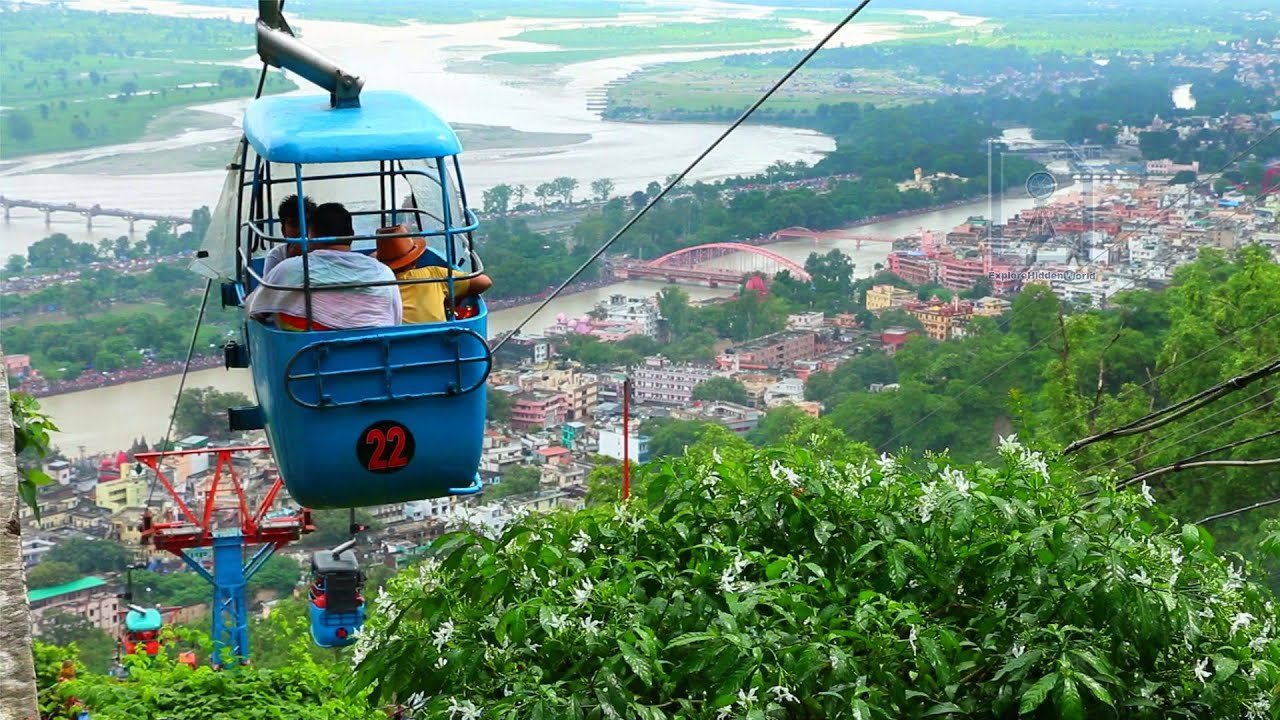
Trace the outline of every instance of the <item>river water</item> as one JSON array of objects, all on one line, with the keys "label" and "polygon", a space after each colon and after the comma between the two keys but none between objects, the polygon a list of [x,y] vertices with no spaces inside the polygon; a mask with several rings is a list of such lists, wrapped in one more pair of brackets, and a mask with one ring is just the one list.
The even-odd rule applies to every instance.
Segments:
[{"label": "river water", "polygon": [[[299,23],[307,43],[365,77],[367,89],[399,88],[424,99],[451,122],[512,127],[518,131],[587,134],[590,140],[556,147],[489,149],[464,154],[464,176],[471,198],[499,183],[536,185],[558,175],[578,178],[582,194],[593,179],[612,178],[617,194],[626,194],[680,170],[724,129],[722,124],[610,122],[587,107],[606,84],[657,62],[692,60],[748,51],[775,51],[740,47],[694,52],[667,51],[579,63],[542,75],[523,70],[518,77],[501,74],[502,66],[483,65],[482,57],[492,52],[546,50],[549,46],[503,39],[527,29],[670,21],[672,16],[637,13],[606,20],[511,19],[463,24],[378,27],[342,22],[309,21]],[[176,169],[164,174],[130,174],[128,168],[97,174],[67,172],[67,164],[136,152],[156,153],[224,143],[229,158],[239,134],[236,126],[247,99],[200,106],[225,119],[226,126],[213,130],[198,123],[173,137],[147,139],[134,143],[25,158],[0,168],[0,193],[9,197],[183,215],[199,205],[215,205],[222,171]],[[774,162],[816,161],[835,147],[833,139],[812,131],[747,123],[736,131],[689,176],[691,182],[758,173]],[[51,232],[64,232],[75,240],[92,242],[126,233],[128,224],[99,217],[91,232],[77,215],[54,216],[48,228],[41,213],[15,209],[10,222],[0,225],[4,254],[19,252]],[[72,7],[100,11],[141,10],[156,14],[252,20],[253,12],[179,4],[165,0],[78,0]],[[761,8],[698,1],[678,20],[688,22],[760,15]],[[890,25],[853,25],[833,40],[833,46],[862,44],[895,38]],[[803,47],[825,29],[819,22],[794,21],[807,34],[788,47]],[[243,64],[256,67],[259,61],[252,55]],[[313,94],[317,89],[307,86],[295,92]],[[459,66],[480,72],[460,72]]]},{"label": "river water", "polygon": [[[474,70],[485,53],[548,48],[504,39],[525,29],[671,20],[671,16],[637,13],[606,20],[513,19],[444,26],[411,25],[393,28],[320,21],[298,22],[308,43],[366,77],[366,88],[399,88],[424,98],[451,122],[508,126],[520,131],[588,134],[589,141],[555,147],[494,149],[467,153],[464,174],[472,197],[499,183],[535,185],[555,176],[575,176],[583,188],[602,176],[613,180],[620,195],[676,172],[721,132],[723,125],[618,123],[603,120],[587,106],[606,84],[654,62],[698,59],[751,49],[738,47],[712,51],[653,53],[573,64],[546,76],[528,73],[512,78],[481,67],[479,72],[460,72],[459,65]],[[229,101],[201,107],[226,119],[224,127],[212,129],[200,122],[172,137],[151,137],[137,143],[26,158],[0,167],[0,194],[21,198],[176,214],[215,203],[222,173],[176,167],[172,173],[150,174],[67,172],[67,164],[130,153],[167,152],[223,142],[231,153],[244,101]],[[180,378],[173,376],[45,398],[41,402],[62,428],[53,441],[67,453],[115,451],[144,435],[151,443],[163,436]],[[815,161],[834,148],[832,139],[806,130],[746,124],[720,146],[689,178],[708,180],[759,172],[774,162]],[[80,216],[55,216],[49,228],[40,213],[15,209],[11,221],[0,226],[2,254],[16,253],[51,232],[64,232],[76,240],[93,241],[127,232],[127,225],[100,217],[90,232]],[[663,284],[633,281],[558,298],[525,327],[535,333],[553,323],[558,313],[579,317],[611,294],[653,295]],[[75,0],[73,7],[99,11],[142,10],[155,14],[253,20],[253,11],[179,4],[168,0]],[[858,228],[854,234],[895,238],[924,229],[947,230],[988,208],[984,202]],[[888,243],[825,242],[793,241],[769,245],[769,249],[801,263],[812,252],[839,248],[854,257],[859,277],[870,274],[891,249]],[[691,0],[680,21],[762,16],[768,9],[703,0]],[[186,386],[253,393],[247,370],[192,372]],[[853,25],[835,39],[832,45],[855,45],[894,38],[892,26]],[[492,313],[490,329],[494,334],[512,328],[534,308],[528,305]],[[826,30],[819,22],[795,21],[808,34],[794,44],[801,47]],[[694,300],[728,294],[731,290],[688,287]],[[1005,202],[1005,218],[1027,205],[1027,201]],[[257,67],[256,57],[249,56],[243,64]]]},{"label": "river water", "polygon": [[[163,437],[180,379],[179,375],[43,398],[40,402],[62,428],[54,437],[54,444],[73,455],[83,446],[88,453],[115,451],[129,446],[134,439],[144,435],[152,443]],[[661,283],[631,281],[558,298],[526,326],[526,332],[535,333],[554,323],[559,312],[575,318],[588,312],[594,305],[616,292],[638,297],[652,295],[663,287]],[[985,200],[953,208],[859,227],[850,232],[865,236],[900,237],[921,230],[946,231],[965,221],[971,215],[985,214],[988,206]],[[874,273],[874,263],[883,263],[890,249],[890,244],[864,243],[860,251],[852,241],[824,242],[817,246],[811,241],[796,240],[768,245],[769,249],[801,263],[812,252],[825,252],[837,247],[853,257],[859,278]],[[254,396],[248,370],[213,369],[190,373],[186,387],[213,387],[225,391],[237,391]],[[513,328],[537,306],[531,305],[493,312],[489,330],[494,334]],[[732,289],[685,287],[694,300],[730,294]],[[1008,217],[1032,205],[1030,199],[1005,200],[1001,216]]]}]

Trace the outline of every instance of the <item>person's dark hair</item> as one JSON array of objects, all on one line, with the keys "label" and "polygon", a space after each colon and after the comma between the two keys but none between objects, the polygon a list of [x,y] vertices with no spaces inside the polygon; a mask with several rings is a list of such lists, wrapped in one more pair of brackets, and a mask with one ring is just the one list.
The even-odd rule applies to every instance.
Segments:
[{"label": "person's dark hair", "polygon": [[[281,223],[288,222],[296,223],[299,221],[298,204],[298,195],[290,195],[280,202],[277,209],[278,218]],[[315,213],[318,207],[316,203],[308,197],[304,196],[303,203],[307,217],[310,219]]]},{"label": "person's dark hair", "polygon": [[314,236],[319,237],[333,237],[354,236],[352,215],[340,202],[320,204],[312,214],[311,221],[314,227]]}]

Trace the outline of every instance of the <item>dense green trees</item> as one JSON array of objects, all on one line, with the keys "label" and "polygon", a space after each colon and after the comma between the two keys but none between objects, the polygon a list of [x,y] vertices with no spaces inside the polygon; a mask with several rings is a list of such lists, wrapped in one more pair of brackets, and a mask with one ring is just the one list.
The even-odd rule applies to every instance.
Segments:
[{"label": "dense green trees", "polygon": [[960,465],[944,456],[847,460],[824,447],[753,450],[721,429],[676,463],[645,465],[634,500],[580,513],[525,518],[493,538],[455,532],[434,542],[426,562],[392,580],[356,646],[357,680],[382,698],[416,696],[422,718],[441,718],[482,711],[485,717],[740,717],[995,718],[1029,715],[1063,718],[1263,717],[1280,674],[1280,644],[1272,635],[1276,615],[1267,590],[1249,581],[1254,574],[1216,555],[1207,532],[1172,520],[1140,494],[1078,484],[1061,464],[1006,440],[994,465]]},{"label": "dense green trees", "polygon": [[90,538],[74,537],[62,540],[43,557],[42,563],[49,562],[66,563],[72,565],[83,575],[121,572],[135,560],[133,551],[121,544],[113,541]]},{"label": "dense green trees", "polygon": [[185,389],[178,403],[175,418],[175,426],[180,437],[195,435],[205,436],[214,439],[224,439],[231,436],[226,411],[231,408],[254,405],[244,393],[220,391],[212,387]]},{"label": "dense green trees", "polygon": [[696,401],[725,401],[740,404],[746,404],[750,401],[747,389],[740,381],[727,377],[714,377],[698,385],[692,393],[692,399]]}]

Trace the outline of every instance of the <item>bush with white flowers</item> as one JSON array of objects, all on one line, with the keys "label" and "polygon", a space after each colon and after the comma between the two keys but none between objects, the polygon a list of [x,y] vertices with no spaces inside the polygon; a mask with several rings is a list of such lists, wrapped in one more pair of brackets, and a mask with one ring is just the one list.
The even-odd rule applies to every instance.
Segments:
[{"label": "bush with white flowers", "polygon": [[1276,609],[1267,590],[1249,581],[1243,562],[1217,556],[1207,532],[1169,519],[1141,493],[1103,489],[1088,497],[1051,461],[1008,440],[1001,445],[1002,467],[958,466],[941,456],[845,464],[796,449],[705,451],[645,470],[645,496],[601,511],[526,518],[495,539],[459,532],[436,540],[429,560],[395,578],[374,611],[357,648],[357,680],[385,699],[411,699],[417,718],[521,720],[584,718],[1019,718],[1280,718],[1280,655]]}]

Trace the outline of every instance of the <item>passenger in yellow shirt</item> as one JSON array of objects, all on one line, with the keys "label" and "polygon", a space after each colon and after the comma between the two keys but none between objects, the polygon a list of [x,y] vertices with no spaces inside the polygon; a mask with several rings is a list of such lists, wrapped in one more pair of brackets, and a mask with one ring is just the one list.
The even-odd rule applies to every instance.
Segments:
[{"label": "passenger in yellow shirt", "polygon": [[[375,257],[390,268],[398,280],[437,278],[439,282],[424,282],[399,286],[403,305],[403,323],[408,324],[445,322],[446,318],[445,305],[448,299],[448,277],[468,274],[438,266],[413,267],[427,249],[426,239],[421,237],[394,237],[379,239]],[[480,295],[492,286],[492,280],[483,274],[473,278],[454,280],[454,299]],[[379,229],[377,234],[406,234],[411,232],[404,224]]]}]

